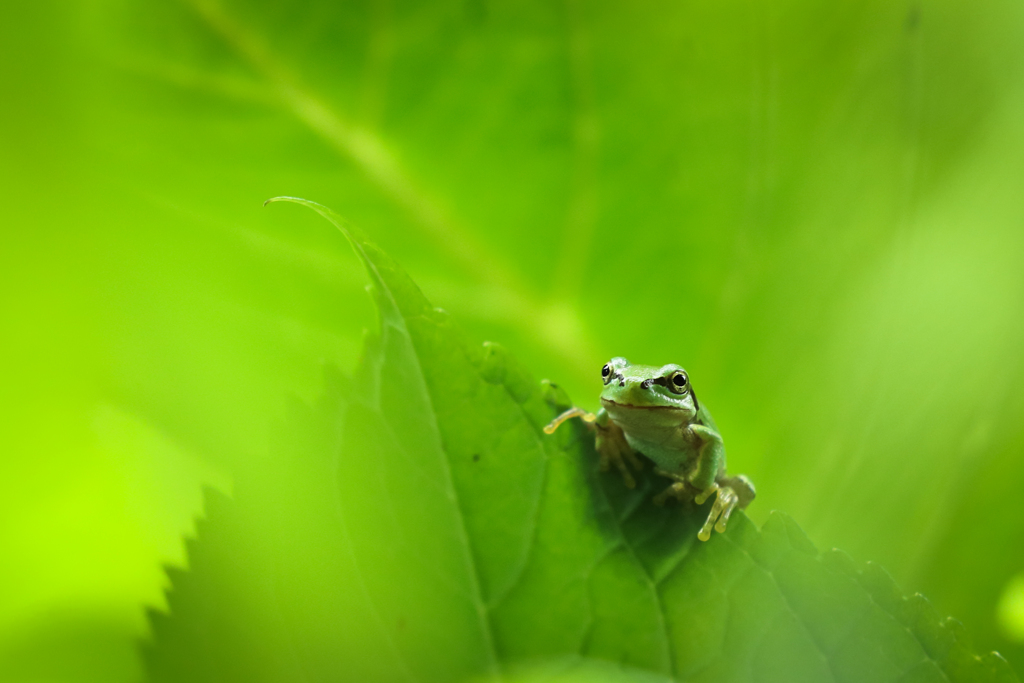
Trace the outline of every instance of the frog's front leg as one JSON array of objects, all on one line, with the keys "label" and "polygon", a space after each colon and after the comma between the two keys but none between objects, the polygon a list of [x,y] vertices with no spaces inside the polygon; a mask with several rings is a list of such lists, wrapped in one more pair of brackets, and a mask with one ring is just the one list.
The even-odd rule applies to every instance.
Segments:
[{"label": "frog's front leg", "polygon": [[635,488],[635,480],[627,465],[627,461],[638,471],[642,469],[642,463],[626,440],[623,430],[611,420],[603,408],[595,415],[574,406],[563,412],[544,428],[545,433],[551,434],[564,422],[578,416],[585,422],[594,426],[596,434],[595,439],[595,447],[599,454],[599,469],[603,472],[608,470],[612,464],[619,470],[627,487]]},{"label": "frog's front leg", "polygon": [[561,424],[575,417],[580,417],[585,423],[594,423],[597,419],[597,415],[574,406],[566,410],[560,414],[550,423],[542,429],[547,434],[553,434]]},{"label": "frog's front leg", "polygon": [[718,432],[702,424],[691,424],[687,428],[700,442],[700,446],[696,466],[687,478],[688,483],[700,492],[694,498],[696,505],[702,505],[712,494],[717,496],[708,517],[697,535],[701,541],[709,541],[712,528],[723,533],[730,515],[740,502],[740,496],[725,479],[721,480],[723,485],[719,484],[720,476],[724,474],[724,448],[721,437]]},{"label": "frog's front leg", "polygon": [[698,451],[696,464],[693,470],[687,474],[686,479],[692,486],[708,495],[713,492],[716,479],[724,471],[725,459],[725,453],[722,439],[718,432],[702,424],[694,423],[686,427],[690,434],[698,443]]},{"label": "frog's front leg", "polygon": [[637,453],[629,444],[622,429],[615,422],[606,419],[603,426],[600,419],[595,423],[596,429],[596,435],[595,446],[600,456],[599,469],[603,472],[608,470],[612,463],[618,469],[627,487],[634,488],[636,484],[635,480],[628,467],[626,460],[637,471],[642,470],[644,464],[637,458]]}]

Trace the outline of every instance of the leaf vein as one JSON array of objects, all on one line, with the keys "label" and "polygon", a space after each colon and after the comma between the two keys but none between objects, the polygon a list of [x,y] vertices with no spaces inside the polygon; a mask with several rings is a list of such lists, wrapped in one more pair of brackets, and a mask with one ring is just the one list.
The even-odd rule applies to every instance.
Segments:
[{"label": "leaf vein", "polygon": [[633,562],[639,569],[647,587],[651,594],[657,607],[658,622],[662,637],[669,676],[675,676],[675,667],[674,654],[668,629],[665,609],[661,595],[653,578],[626,537],[623,531],[621,523],[614,513],[614,510],[603,487],[599,483],[595,488],[599,491],[607,508],[613,512],[610,517],[613,521],[622,546],[626,550]]},{"label": "leaf vein", "polygon": [[827,653],[815,637],[813,633],[799,616],[793,606],[788,595],[784,591],[773,571],[761,563],[749,553],[749,551],[726,534],[720,536],[726,539],[745,555],[757,566],[770,577],[789,612],[807,635],[809,640],[819,652],[822,660],[827,668],[831,678],[834,682],[839,680],[837,677]]}]

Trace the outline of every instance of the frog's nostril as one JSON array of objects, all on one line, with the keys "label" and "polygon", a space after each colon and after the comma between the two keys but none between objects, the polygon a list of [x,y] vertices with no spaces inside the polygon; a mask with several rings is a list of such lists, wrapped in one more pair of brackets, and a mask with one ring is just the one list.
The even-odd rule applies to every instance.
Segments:
[{"label": "frog's nostril", "polygon": [[651,384],[651,380],[644,380],[641,384],[641,388],[646,390],[650,388]]}]

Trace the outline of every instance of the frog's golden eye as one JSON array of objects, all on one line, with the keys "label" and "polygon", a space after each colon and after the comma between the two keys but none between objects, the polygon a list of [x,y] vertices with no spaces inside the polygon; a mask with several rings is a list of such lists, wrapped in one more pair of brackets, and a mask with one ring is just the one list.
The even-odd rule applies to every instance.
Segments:
[{"label": "frog's golden eye", "polygon": [[674,393],[681,394],[686,392],[688,383],[688,379],[685,373],[677,371],[672,374],[669,379],[669,387]]}]

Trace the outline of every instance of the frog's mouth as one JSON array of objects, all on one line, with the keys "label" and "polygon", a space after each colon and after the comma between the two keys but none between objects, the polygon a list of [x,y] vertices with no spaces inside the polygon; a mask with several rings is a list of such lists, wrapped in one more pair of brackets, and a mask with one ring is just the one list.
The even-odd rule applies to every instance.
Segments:
[{"label": "frog's mouth", "polygon": [[602,398],[601,400],[602,404],[625,408],[649,410],[684,411],[682,407],[660,405],[656,406],[652,405],[640,405],[628,403],[624,403]]}]

